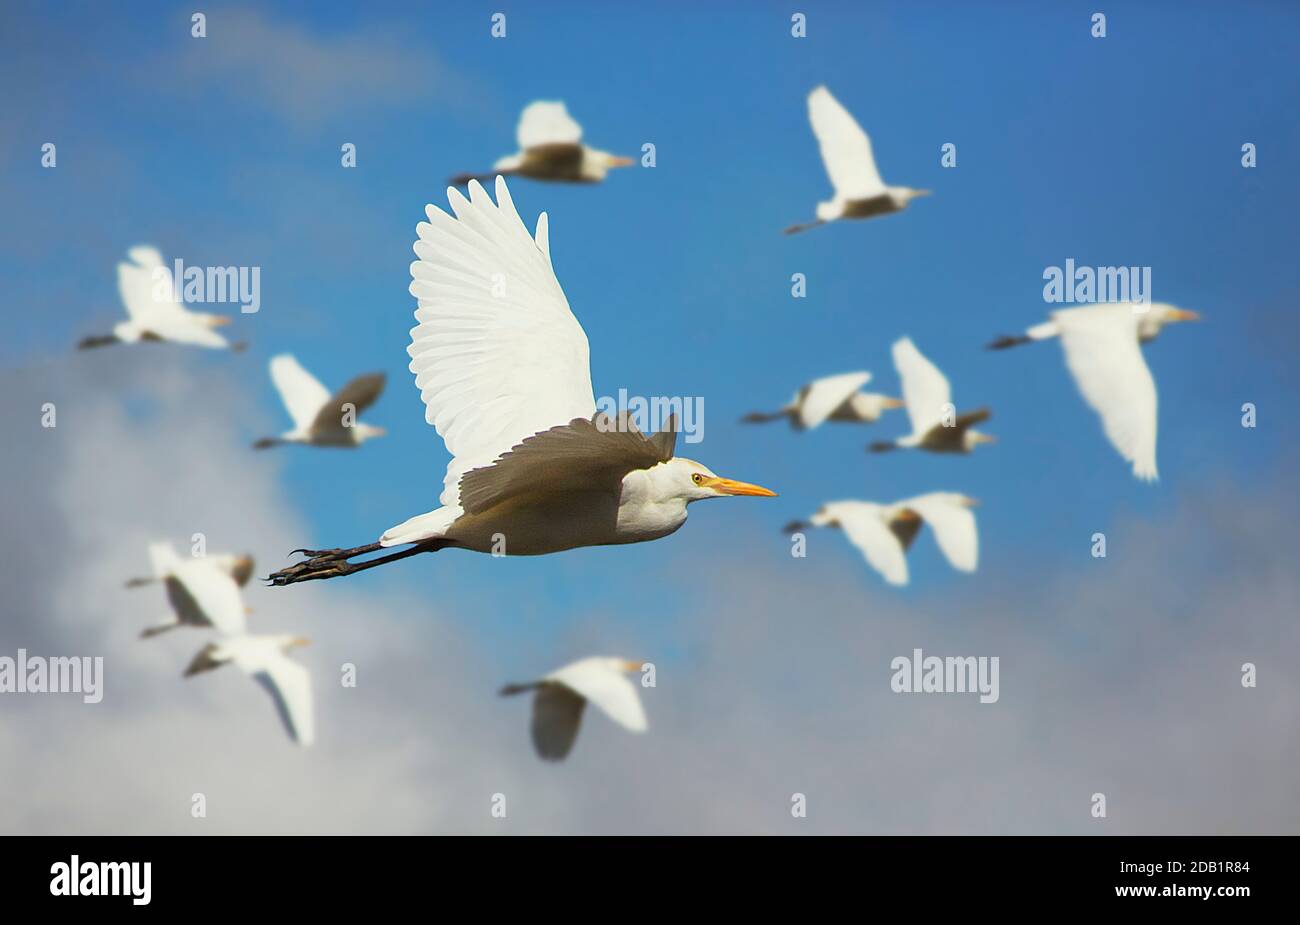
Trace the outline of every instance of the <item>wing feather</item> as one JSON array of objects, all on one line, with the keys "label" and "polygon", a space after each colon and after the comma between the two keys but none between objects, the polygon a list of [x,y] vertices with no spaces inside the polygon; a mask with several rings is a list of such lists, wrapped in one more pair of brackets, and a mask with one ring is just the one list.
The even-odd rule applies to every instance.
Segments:
[{"label": "wing feather", "polygon": [[570,116],[564,103],[559,101],[534,101],[523,110],[517,129],[517,141],[521,150],[549,144],[579,144],[582,137],[582,127]]},{"label": "wing feather", "polygon": [[278,715],[291,738],[301,746],[310,746],[314,741],[314,709],[311,686],[310,672],[303,666],[280,653],[259,653],[254,656],[237,656],[235,661],[243,670],[270,694]]},{"label": "wing feather", "polygon": [[978,536],[975,515],[962,501],[962,497],[953,493],[937,492],[919,496],[898,503],[897,507],[912,509],[931,528],[941,551],[952,566],[960,571],[971,572],[976,570],[978,558]]},{"label": "wing feather", "polygon": [[471,470],[462,477],[459,488],[459,503],[466,512],[479,513],[510,499],[542,492],[553,493],[568,491],[584,492],[602,490],[617,492],[624,476],[637,469],[646,469],[672,458],[673,442],[660,439],[663,435],[648,438],[641,434],[625,413],[616,421],[599,412],[593,420],[577,419],[527,438],[506,452],[492,465]]},{"label": "wing feather", "polygon": [[297,430],[308,432],[330,398],[329,390],[300,364],[293,355],[286,353],[273,357],[269,367],[272,380]]},{"label": "wing feather", "polygon": [[1067,366],[1086,402],[1101,418],[1106,436],[1123,458],[1132,464],[1133,475],[1148,482],[1156,479],[1157,401],[1156,385],[1143,356],[1138,337],[1139,317],[1134,306],[1127,303],[1057,311],[1052,316],[1058,326]]},{"label": "wing feather", "polygon": [[864,371],[860,371],[821,378],[810,383],[799,405],[799,424],[806,429],[811,429],[820,425],[841,405],[871,379],[871,373]]},{"label": "wing feather", "polygon": [[836,520],[850,541],[863,555],[869,565],[883,576],[889,584],[900,586],[908,584],[908,569],[903,545],[890,529],[883,516],[884,510],[881,506],[867,502],[845,501],[824,505],[826,512]]},{"label": "wing feather", "polygon": [[311,425],[312,430],[321,432],[340,429],[343,413],[342,409],[345,404],[352,404],[356,415],[359,415],[376,401],[383,391],[386,379],[384,373],[373,373],[357,376],[351,380],[321,406]]},{"label": "wing feather", "polygon": [[447,192],[455,219],[431,205],[427,207],[428,222],[419,224],[410,291],[419,301],[409,354],[428,420],[441,435],[454,458],[448,466],[441,501],[446,506],[457,505],[460,477],[471,469],[486,466],[526,438],[578,418],[591,419],[595,412],[586,335],[571,311],[550,263],[544,217],[539,219],[536,241],[528,232],[517,214],[503,178],[497,177],[495,206],[477,181],[469,183],[469,200],[452,188]]},{"label": "wing feather", "polygon": [[819,143],[822,158],[835,191],[836,200],[866,199],[885,192],[885,185],[877,170],[869,137],[849,112],[834,98],[826,87],[820,86],[812,91],[808,98],[808,110],[813,131]]},{"label": "wing feather", "polygon": [[923,435],[942,421],[945,407],[951,403],[951,387],[943,373],[918,350],[910,338],[904,337],[895,342],[892,349],[893,359],[901,380],[904,403],[915,435]]},{"label": "wing feather", "polygon": [[568,665],[547,676],[545,681],[563,685],[590,702],[621,726],[635,732],[643,732],[649,727],[636,687],[622,668],[623,660],[603,657],[590,657]]},{"label": "wing feather", "polygon": [[216,563],[202,558],[176,561],[164,582],[169,600],[179,620],[186,625],[211,626],[224,635],[233,636],[244,633],[246,629],[246,609],[236,581]]}]

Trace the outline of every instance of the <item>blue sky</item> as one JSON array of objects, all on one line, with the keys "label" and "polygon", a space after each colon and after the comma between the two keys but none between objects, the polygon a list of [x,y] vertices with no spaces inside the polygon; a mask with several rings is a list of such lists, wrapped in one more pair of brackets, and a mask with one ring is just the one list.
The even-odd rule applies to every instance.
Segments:
[{"label": "blue sky", "polygon": [[[723,4],[716,9],[511,3],[505,40],[490,39],[487,5],[412,11],[401,5],[298,3],[208,8],[208,38],[189,38],[187,6],[141,3],[116,16],[100,4],[6,5],[0,57],[13,104],[1,121],[7,201],[0,261],[12,305],[24,308],[0,356],[11,367],[67,361],[68,345],[109,325],[118,313],[113,267],[129,245],[148,241],[192,264],[261,265],[263,311],[235,324],[253,346],[243,356],[189,354],[195,369],[222,367],[254,390],[246,421],[232,421],[248,440],[287,423],[264,371],[269,356],[287,349],[330,385],[372,368],[388,371],[390,389],[368,417],[391,435],[353,454],[286,449],[275,461],[284,494],[310,517],[309,545],[356,544],[435,504],[446,456],[406,371],[410,245],[425,202],[444,202],[444,178],[513,151],[516,113],[533,98],[564,99],[594,145],[630,155],[655,142],[658,166],[618,172],[597,188],[514,182],[512,192],[527,221],[547,209],[556,271],[591,343],[596,392],[703,396],[706,442],[686,451],[723,473],[773,486],[781,499],[697,505],[687,527],[669,542],[513,563],[505,580],[492,561],[462,554],[410,562],[350,581],[438,586],[498,626],[562,624],[569,610],[645,590],[625,618],[651,626],[671,603],[655,599],[656,580],[746,534],[753,568],[793,568],[778,526],[832,498],[890,499],[941,488],[981,498],[982,572],[955,576],[925,540],[915,552],[911,593],[922,597],[1026,573],[1088,570],[1088,537],[1127,518],[1166,519],[1209,485],[1273,478],[1297,445],[1286,405],[1294,391],[1295,210],[1298,83],[1291,55],[1300,14],[1290,4],[1246,3],[1233,16],[1210,4],[1107,4],[1108,37],[1092,39],[1085,4],[806,4],[808,39],[792,39],[785,5]],[[1132,480],[1069,382],[1055,344],[992,355],[983,343],[1043,318],[1042,270],[1065,262],[1151,265],[1156,298],[1202,311],[1207,322],[1174,328],[1146,351],[1161,394],[1158,486]],[[947,373],[959,407],[992,406],[998,444],[967,458],[864,454],[864,443],[902,431],[898,415],[869,429],[829,426],[811,434],[736,426],[742,412],[779,403],[809,377],[866,367],[882,391],[898,393],[888,345],[906,333]],[[901,215],[785,238],[779,229],[808,216],[829,188],[806,117],[805,94],[825,82],[871,134],[885,180],[936,191]],[[824,536],[817,549],[881,590],[840,537]],[[1259,404],[1261,427],[1242,431],[1239,406]],[[58,169],[39,168],[42,142],[58,143]],[[338,166],[340,143],[358,145],[358,169]],[[793,272],[808,275],[808,299],[789,297]],[[1240,167],[1240,145],[1257,144],[1259,167]],[[944,142],[957,144],[958,167],[939,167]],[[116,363],[148,362],[149,350],[122,350]],[[259,40],[286,53],[248,56]]]}]

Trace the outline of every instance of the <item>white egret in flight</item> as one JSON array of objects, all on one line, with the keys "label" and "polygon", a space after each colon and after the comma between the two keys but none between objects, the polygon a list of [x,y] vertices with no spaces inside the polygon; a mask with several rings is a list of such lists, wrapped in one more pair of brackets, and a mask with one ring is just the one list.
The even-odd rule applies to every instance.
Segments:
[{"label": "white egret in flight", "polygon": [[[141,636],[147,638],[183,626],[213,628],[224,635],[245,633],[247,611],[239,589],[238,574],[246,581],[252,570],[252,560],[248,557],[225,557],[225,561],[216,557],[179,558],[168,544],[153,544],[150,548],[156,579],[162,581],[174,615],[170,621],[144,629]],[[128,583],[128,587],[144,583],[148,579],[135,579]]]},{"label": "white egret in flight", "polygon": [[641,733],[647,730],[647,722],[636,688],[626,675],[641,671],[643,663],[608,657],[590,657],[572,663],[533,682],[506,685],[499,693],[504,696],[533,692],[531,736],[537,754],[544,760],[560,761],[568,755],[577,736],[585,706],[589,701],[618,724],[631,731]]},{"label": "white egret in flight", "polygon": [[290,737],[299,745],[308,746],[314,742],[314,719],[310,672],[303,666],[286,656],[293,647],[309,644],[309,639],[287,635],[242,635],[228,636],[206,646],[197,653],[184,673],[187,678],[232,662],[264,688],[271,695],[277,711]]},{"label": "white egret in flight", "polygon": [[951,400],[951,387],[943,373],[918,350],[909,338],[905,337],[895,342],[892,349],[893,359],[902,383],[903,398],[912,426],[912,434],[895,440],[872,443],[869,448],[875,452],[897,449],[914,448],[941,453],[970,453],[978,444],[994,442],[996,438],[973,429],[973,425],[989,419],[991,415],[990,409],[984,408],[958,415]]},{"label": "white egret in flight", "polygon": [[383,391],[386,377],[382,372],[357,376],[332,396],[328,389],[300,365],[291,354],[276,355],[270,362],[271,378],[294,423],[293,428],[277,437],[262,438],[252,445],[258,450],[284,443],[296,443],[325,447],[354,447],[371,438],[385,435],[385,428],[369,425],[356,420],[356,416],[375,402]]},{"label": "white egret in flight", "polygon": [[518,153],[498,159],[490,174],[465,174],[452,178],[450,183],[455,186],[466,185],[471,179],[488,180],[497,175],[514,175],[545,181],[580,182],[600,182],[611,168],[632,166],[635,162],[633,158],[617,156],[582,144],[582,128],[569,114],[563,101],[534,101],[523,110],[517,130]]},{"label": "white egret in flight", "polygon": [[811,517],[809,523],[794,522],[785,528],[790,534],[811,526],[840,528],[873,569],[881,574],[890,585],[903,586],[909,582],[906,554],[923,523],[931,527],[941,552],[955,569],[971,573],[977,568],[978,540],[975,518],[971,508],[977,504],[976,500],[957,493],[934,492],[886,505],[854,500],[827,502]]},{"label": "white egret in flight", "polygon": [[788,404],[773,412],[751,412],[741,419],[741,423],[760,423],[786,418],[795,430],[812,430],[827,420],[835,422],[876,422],[885,410],[904,407],[901,400],[880,394],[859,391],[872,378],[869,372],[861,371],[819,378],[801,387]]},{"label": "white egret in flight", "polygon": [[[447,191],[455,219],[429,204],[426,223],[419,223],[410,290],[419,302],[408,352],[427,415],[453,455],[443,481],[442,506],[390,528],[374,543],[349,549],[301,550],[309,558],[269,576],[275,585],[345,575],[416,554],[452,547],[505,555],[539,555],[585,546],[632,543],[662,538],[683,526],[690,502],[726,496],[774,496],[770,489],[718,476],[699,462],[675,456],[672,427],[652,437],[642,436],[625,414],[614,420],[596,411],[590,375],[587,337],[571,310],[552,268],[545,212],[538,219],[536,237],[530,236],[515,209],[503,177],[496,178],[496,205],[477,181],[470,181],[468,200],[452,187]],[[408,549],[358,563],[346,560],[383,548],[410,545]]]},{"label": "white egret in flight", "polygon": [[[226,339],[213,329],[230,323],[231,316],[189,310],[173,298],[173,280],[171,270],[165,265],[159,252],[151,246],[135,246],[128,251],[130,262],[120,262],[117,267],[119,292],[129,319],[115,325],[111,335],[86,337],[77,346],[85,349],[117,343],[135,343],[141,341],[162,341],[220,349],[233,347]],[[241,350],[244,344],[235,344],[232,349]]]},{"label": "white egret in flight", "polygon": [[[124,584],[128,588],[133,588],[164,580],[170,575],[175,564],[181,560],[170,543],[160,542],[149,544],[149,554],[153,575],[148,577],[138,577],[130,579]],[[213,554],[202,557],[232,577],[240,587],[245,586],[252,575],[254,567],[254,558],[249,554]]]},{"label": "white egret in flight", "polygon": [[1024,335],[1000,337],[988,346],[997,349],[1059,336],[1067,366],[1087,404],[1100,416],[1106,436],[1117,451],[1131,465],[1134,476],[1144,481],[1156,480],[1157,388],[1139,345],[1155,338],[1166,324],[1198,320],[1200,314],[1163,303],[1115,303],[1051,312],[1050,320],[1029,328]]},{"label": "white egret in flight", "polygon": [[852,116],[831,94],[825,86],[819,86],[810,93],[808,99],[809,116],[834,193],[832,200],[817,204],[815,221],[788,227],[784,233],[791,234],[840,219],[862,219],[902,211],[914,198],[930,195],[930,190],[886,185],[878,172],[869,137]]}]

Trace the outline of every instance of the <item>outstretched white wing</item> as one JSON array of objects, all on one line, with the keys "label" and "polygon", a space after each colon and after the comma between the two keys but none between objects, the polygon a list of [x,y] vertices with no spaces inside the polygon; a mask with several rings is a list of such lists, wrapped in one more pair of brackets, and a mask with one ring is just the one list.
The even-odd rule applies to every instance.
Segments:
[{"label": "outstretched white wing", "polygon": [[527,437],[577,418],[591,418],[595,412],[586,335],[573,315],[550,263],[545,212],[538,218],[536,240],[529,235],[513,205],[504,178],[496,178],[496,205],[477,181],[469,183],[469,200],[452,187],[447,192],[455,219],[429,204],[427,223],[419,223],[410,291],[418,299],[417,326],[411,331],[410,366],[426,407],[426,418],[443,438],[454,458],[448,465],[441,502],[448,507],[458,504],[458,481],[468,469],[487,465]]},{"label": "outstretched white wing", "polygon": [[1127,303],[1057,311],[1052,316],[1058,327],[1067,365],[1084,399],[1100,415],[1107,438],[1124,459],[1132,464],[1133,474],[1140,479],[1150,481],[1156,479],[1157,399],[1156,385],[1143,356],[1138,338],[1139,307]]},{"label": "outstretched white wing", "polygon": [[975,517],[962,496],[954,493],[935,492],[898,502],[897,507],[910,509],[920,516],[934,533],[938,546],[951,565],[956,569],[967,572],[975,571],[978,559],[978,537]]},{"label": "outstretched white wing", "polygon": [[273,357],[270,363],[270,373],[273,383],[292,419],[296,430],[309,431],[319,411],[330,400],[330,393],[324,385],[301,366],[291,354],[284,353]]},{"label": "outstretched white wing", "polygon": [[303,746],[310,746],[314,741],[314,714],[310,675],[308,669],[269,646],[241,648],[234,657],[234,662],[270,694],[286,730],[294,741]]},{"label": "outstretched white wing", "polygon": [[124,261],[119,263],[117,268],[119,292],[129,317],[136,322],[151,322],[167,320],[180,321],[189,313],[172,299],[172,272],[165,266],[159,251],[149,246],[136,246],[127,251],[130,262]]},{"label": "outstretched white wing", "polygon": [[624,660],[606,657],[589,657],[570,664],[546,676],[543,680],[563,685],[590,702],[621,726],[635,732],[644,732],[647,728],[647,721],[636,688],[626,673]]},{"label": "outstretched white wing", "polygon": [[218,563],[201,558],[178,561],[172,566],[167,582],[168,596],[180,622],[189,625],[210,625],[223,635],[236,636],[246,632],[246,610],[236,581]]},{"label": "outstretched white wing", "polygon": [[871,379],[871,373],[864,371],[860,371],[821,378],[810,383],[798,411],[800,424],[807,429],[812,429],[824,422],[830,414]]},{"label": "outstretched white wing", "polygon": [[148,550],[154,579],[164,579],[180,561],[179,557],[174,548],[169,542],[163,541],[149,544]]},{"label": "outstretched white wing", "polygon": [[559,101],[537,101],[530,104],[523,110],[517,129],[517,141],[521,150],[543,145],[558,144],[578,144],[582,136],[581,126],[570,116],[564,103]]},{"label": "outstretched white wing", "polygon": [[915,346],[910,338],[904,337],[895,342],[892,349],[893,359],[901,381],[904,400],[914,435],[921,436],[942,422],[945,411],[951,402],[951,389],[947,378]]},{"label": "outstretched white wing", "polygon": [[877,170],[869,138],[853,117],[831,94],[825,86],[819,86],[811,92],[808,98],[809,117],[837,200],[865,199],[884,193],[885,186]]},{"label": "outstretched white wing", "polygon": [[888,583],[899,586],[908,584],[908,570],[903,545],[890,529],[883,517],[884,508],[868,502],[844,501],[828,503],[822,507],[839,525],[850,541],[862,553],[869,565],[883,576]]}]

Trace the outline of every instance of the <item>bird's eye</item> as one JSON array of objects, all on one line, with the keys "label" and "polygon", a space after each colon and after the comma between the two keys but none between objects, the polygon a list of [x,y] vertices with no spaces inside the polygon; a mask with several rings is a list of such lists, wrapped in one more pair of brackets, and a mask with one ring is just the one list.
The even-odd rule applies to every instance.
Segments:
[{"label": "bird's eye", "polygon": [[693,482],[697,485],[703,484],[705,478],[702,474],[698,473],[693,473],[692,478]]}]

